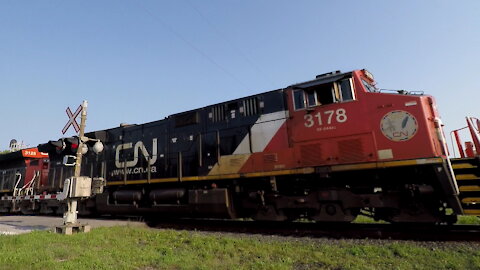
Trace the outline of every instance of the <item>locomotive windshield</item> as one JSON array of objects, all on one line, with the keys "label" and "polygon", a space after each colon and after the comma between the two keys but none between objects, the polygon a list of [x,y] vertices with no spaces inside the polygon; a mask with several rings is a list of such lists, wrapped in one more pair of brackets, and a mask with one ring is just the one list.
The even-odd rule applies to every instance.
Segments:
[{"label": "locomotive windshield", "polygon": [[362,79],[362,82],[365,87],[368,90],[366,91],[373,92],[378,92],[378,89],[373,85],[366,81],[367,80]]}]

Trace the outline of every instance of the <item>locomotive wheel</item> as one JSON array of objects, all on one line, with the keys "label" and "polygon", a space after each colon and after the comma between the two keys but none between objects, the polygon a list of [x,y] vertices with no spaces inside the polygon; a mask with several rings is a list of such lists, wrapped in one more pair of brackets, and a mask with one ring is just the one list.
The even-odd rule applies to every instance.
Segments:
[{"label": "locomotive wheel", "polygon": [[26,215],[30,215],[34,214],[38,212],[38,204],[27,202],[29,203],[23,203],[20,205],[20,209],[21,213]]},{"label": "locomotive wheel", "polygon": [[58,215],[63,215],[67,210],[67,205],[65,203],[61,203],[63,204],[59,204],[61,205],[55,209],[55,213]]},{"label": "locomotive wheel", "polygon": [[357,216],[359,212],[351,209],[343,209],[340,204],[336,203],[326,203],[321,206],[319,211],[311,218],[318,222],[344,222],[349,223],[353,221]]},{"label": "locomotive wheel", "polygon": [[39,213],[42,214],[49,215],[54,213],[55,212],[51,207],[50,208],[46,202],[42,202],[40,205],[40,208]]},{"label": "locomotive wheel", "polygon": [[421,206],[415,212],[409,211],[406,209],[382,208],[375,209],[375,220],[384,220],[388,222],[395,223],[410,223],[414,222],[417,223],[432,224],[439,223],[445,221],[442,215],[433,213],[427,209]]}]

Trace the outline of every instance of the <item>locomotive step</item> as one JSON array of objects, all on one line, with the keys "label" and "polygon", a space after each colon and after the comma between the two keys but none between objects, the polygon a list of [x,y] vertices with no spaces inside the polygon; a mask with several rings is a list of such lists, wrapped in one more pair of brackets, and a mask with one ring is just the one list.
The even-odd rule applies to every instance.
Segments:
[{"label": "locomotive step", "polygon": [[471,163],[459,163],[455,164],[456,163],[452,164],[452,166],[454,170],[459,169],[474,169],[478,168],[478,166],[470,164]]},{"label": "locomotive step", "polygon": [[460,186],[459,189],[460,192],[465,192],[476,191],[480,191],[480,186],[474,185],[476,186],[470,185],[468,186]]},{"label": "locomotive step", "polygon": [[456,180],[480,180],[480,177],[474,174],[460,174],[456,175]]},{"label": "locomotive step", "polygon": [[464,209],[464,214],[467,215],[473,215],[480,216],[480,209]]},{"label": "locomotive step", "polygon": [[466,197],[468,198],[463,198],[461,201],[462,203],[467,204],[473,204],[480,203],[480,198],[476,197]]}]

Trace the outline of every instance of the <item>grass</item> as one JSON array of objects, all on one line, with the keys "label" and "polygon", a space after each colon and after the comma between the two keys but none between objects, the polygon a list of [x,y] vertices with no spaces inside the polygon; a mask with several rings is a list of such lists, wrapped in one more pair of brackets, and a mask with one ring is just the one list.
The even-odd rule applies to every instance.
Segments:
[{"label": "grass", "polygon": [[70,236],[60,235],[43,231],[37,231],[27,234],[12,236],[0,236],[0,269],[182,269],[399,269],[480,269],[480,243],[452,243],[364,240],[337,240],[277,237],[273,236],[255,236],[191,232],[185,231],[159,230],[125,226],[127,227],[98,228],[89,233]]},{"label": "grass", "polygon": [[376,221],[372,218],[366,216],[360,215],[359,214],[353,222],[354,223],[388,223],[385,221]]},{"label": "grass", "polygon": [[[480,225],[480,218],[476,216],[472,216],[460,215],[459,217],[458,215],[458,220],[455,224],[470,225]],[[388,223],[384,221],[376,221],[372,218],[364,216],[359,215],[353,222],[356,223]]]},{"label": "grass", "polygon": [[458,216],[458,219],[457,224],[480,225],[480,218],[476,216]]}]

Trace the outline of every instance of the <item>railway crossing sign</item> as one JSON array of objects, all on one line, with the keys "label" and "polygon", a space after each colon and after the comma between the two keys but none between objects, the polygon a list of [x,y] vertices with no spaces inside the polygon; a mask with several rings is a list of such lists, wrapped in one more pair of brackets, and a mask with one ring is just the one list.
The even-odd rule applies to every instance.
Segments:
[{"label": "railway crossing sign", "polygon": [[80,114],[82,111],[82,105],[79,105],[79,106],[75,112],[76,113],[72,113],[71,109],[68,107],[67,106],[66,113],[69,118],[69,120],[65,126],[62,130],[62,134],[65,134],[69,128],[69,127],[73,125],[74,128],[77,133],[80,131],[80,127],[76,120],[76,119]]}]

